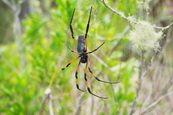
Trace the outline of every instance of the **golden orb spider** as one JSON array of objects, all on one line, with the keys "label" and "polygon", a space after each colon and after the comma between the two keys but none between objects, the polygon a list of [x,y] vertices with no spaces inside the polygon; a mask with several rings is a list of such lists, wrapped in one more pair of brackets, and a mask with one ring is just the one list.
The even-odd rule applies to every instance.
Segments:
[{"label": "golden orb spider", "polygon": [[[89,71],[92,75],[93,75],[95,79],[101,82],[112,84],[115,84],[119,82],[115,82],[105,81],[100,79],[96,76],[93,73],[93,72],[89,66],[88,63],[89,62],[88,55],[96,51],[102,46],[103,46],[105,42],[104,42],[99,46],[95,49],[89,52],[87,52],[87,43],[86,41],[89,28],[90,20],[91,19],[92,7],[91,7],[89,16],[85,35],[80,35],[78,36],[77,45],[77,51],[73,50],[69,48],[71,52],[76,53],[79,55],[74,59],[69,62],[64,68],[61,69],[64,70],[70,66],[72,62],[73,63],[76,60],[80,58],[75,74],[76,80],[76,85],[77,89],[83,92],[85,92],[85,90],[79,88],[78,79],[78,74],[79,68],[81,63],[86,63],[86,65],[84,71],[84,76],[85,82],[87,89],[88,92],[93,95],[99,98],[106,99],[108,98],[106,97],[99,96],[93,93],[88,85],[87,72],[88,69]],[[74,8],[73,13],[70,21],[70,25],[71,35],[74,40],[74,35],[73,31],[72,22],[75,11],[75,10]]]}]

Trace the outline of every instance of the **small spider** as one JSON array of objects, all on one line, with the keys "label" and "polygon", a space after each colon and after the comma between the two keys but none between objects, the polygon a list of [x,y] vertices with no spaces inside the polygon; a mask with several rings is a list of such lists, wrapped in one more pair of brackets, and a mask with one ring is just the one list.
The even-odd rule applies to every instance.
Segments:
[{"label": "small spider", "polygon": [[[76,53],[78,54],[77,58],[76,58],[71,61],[63,68],[61,69],[64,70],[71,65],[71,63],[80,58],[75,74],[76,80],[76,85],[77,89],[83,92],[85,92],[85,90],[80,89],[78,83],[78,73],[81,62],[82,63],[86,64],[84,71],[84,74],[85,84],[89,93],[99,98],[105,99],[108,97],[105,97],[99,96],[93,93],[90,89],[88,85],[87,74],[86,74],[88,69],[89,71],[92,75],[93,75],[95,79],[101,82],[113,84],[115,84],[119,82],[115,82],[105,81],[100,79],[93,74],[93,72],[89,66],[88,62],[89,62],[88,54],[90,54],[98,50],[105,42],[104,42],[99,46],[95,49],[89,52],[87,52],[87,43],[86,41],[89,28],[90,20],[92,11],[92,7],[91,7],[88,21],[86,29],[86,31],[85,35],[82,35],[78,36],[77,49],[77,51],[73,50],[69,48],[71,52]],[[70,25],[71,35],[74,40],[74,35],[73,31],[72,22],[75,11],[75,8],[74,10],[70,21]]]}]

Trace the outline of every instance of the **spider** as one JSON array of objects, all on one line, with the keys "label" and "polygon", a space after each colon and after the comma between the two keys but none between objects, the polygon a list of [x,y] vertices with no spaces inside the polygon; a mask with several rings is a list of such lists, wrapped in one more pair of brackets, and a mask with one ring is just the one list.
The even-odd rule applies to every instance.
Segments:
[{"label": "spider", "polygon": [[[77,89],[83,92],[87,91],[79,88],[78,79],[78,74],[79,68],[81,63],[86,64],[85,68],[84,69],[84,74],[85,84],[87,88],[87,90],[90,94],[95,96],[99,98],[105,99],[108,97],[104,97],[94,94],[91,90],[88,84],[87,74],[86,74],[88,69],[89,71],[90,72],[92,76],[94,76],[95,79],[101,82],[113,84],[115,84],[119,82],[115,82],[105,81],[100,79],[96,76],[93,73],[93,72],[88,63],[89,63],[89,59],[88,55],[96,51],[103,46],[105,42],[104,42],[95,49],[91,51],[87,52],[87,44],[86,39],[87,41],[87,36],[89,28],[90,21],[91,17],[92,9],[92,5],[90,11],[88,21],[86,28],[86,32],[85,35],[80,35],[78,36],[77,45],[77,51],[74,50],[68,47],[71,52],[78,54],[78,56],[74,59],[69,62],[64,68],[61,69],[64,70],[70,66],[71,64],[71,63],[80,58],[79,62],[77,66],[75,74],[76,80],[76,85]],[[75,11],[75,10],[74,8],[73,12],[70,22],[70,27],[71,35],[73,39],[74,40],[75,40],[73,31],[72,22]]]}]

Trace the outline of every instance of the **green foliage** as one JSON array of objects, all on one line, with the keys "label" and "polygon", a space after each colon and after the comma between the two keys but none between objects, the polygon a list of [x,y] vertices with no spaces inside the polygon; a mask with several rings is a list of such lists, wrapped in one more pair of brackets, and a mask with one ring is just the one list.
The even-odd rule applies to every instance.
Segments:
[{"label": "green foliage", "polygon": [[0,7],[1,5],[0,10],[0,17],[1,15],[0,20],[0,36],[1,34],[0,40],[0,44],[6,43],[10,42],[12,36],[11,32],[12,34],[12,21],[13,19],[12,14],[9,8],[7,7],[9,6],[4,5],[4,4],[1,0],[0,3]]},{"label": "green foliage", "polygon": [[[76,103],[78,102],[80,92],[76,91],[74,73],[77,62],[73,64],[66,70],[62,72],[60,69],[75,56],[66,47],[66,41],[70,41],[70,46],[74,47],[74,43],[70,36],[69,21],[74,8],[76,8],[73,24],[74,32],[76,36],[85,33],[85,28],[87,23],[90,6],[93,5],[93,13],[88,38],[87,39],[89,50],[96,48],[102,41],[106,41],[106,43],[98,52],[94,53],[105,62],[109,66],[107,67],[91,55],[91,65],[95,73],[101,72],[101,78],[116,81],[119,76],[120,83],[115,85],[104,84],[96,81],[90,77],[93,91],[107,96],[110,98],[106,101],[98,99],[98,105],[102,105],[104,102],[104,106],[108,111],[100,110],[99,115],[113,114],[111,115],[120,114],[123,110],[123,115],[127,114],[128,109],[134,97],[134,93],[132,87],[131,77],[134,73],[134,64],[136,63],[135,59],[130,59],[124,62],[120,59],[123,55],[122,49],[127,42],[126,36],[116,51],[110,56],[108,54],[109,52],[117,42],[118,36],[126,26],[126,23],[119,17],[115,15],[105,8],[99,0],[91,1],[63,0],[56,0],[58,7],[49,9],[50,13],[48,17],[45,17],[41,12],[32,12],[27,18],[22,21],[23,32],[22,34],[23,54],[25,61],[25,68],[20,68],[20,62],[18,48],[16,42],[6,45],[0,45],[0,95],[1,99],[0,104],[0,114],[14,115],[33,114],[37,114],[40,110],[45,93],[45,91],[48,87],[52,79],[53,79],[52,91],[54,107],[54,112],[61,115],[71,114],[74,113],[77,107]],[[135,0],[122,0],[116,3],[117,8],[124,12],[126,14],[134,14],[137,7]],[[80,85],[84,84],[83,74],[80,74]],[[92,96],[86,93],[84,99],[91,98]],[[45,108],[45,112],[49,112],[47,103]],[[56,70],[57,72],[54,79],[53,78]],[[83,105],[85,108],[90,106]]]}]

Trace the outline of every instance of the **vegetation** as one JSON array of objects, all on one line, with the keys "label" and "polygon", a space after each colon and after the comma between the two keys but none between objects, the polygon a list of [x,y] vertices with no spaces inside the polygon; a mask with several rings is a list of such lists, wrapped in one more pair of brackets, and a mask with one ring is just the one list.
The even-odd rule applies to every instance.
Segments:
[{"label": "vegetation", "polygon": [[[172,24],[171,22],[172,18],[171,9],[165,6],[173,4],[170,0],[161,2],[156,0],[155,2],[148,0],[110,0],[109,2],[105,0],[87,0],[83,1],[71,0],[52,0],[48,1],[20,0],[2,0],[0,3],[0,37],[0,98],[0,114],[5,115],[46,114],[57,115],[67,115],[71,114],[80,115],[116,115],[139,114],[149,114],[168,115],[173,114],[172,107],[172,84],[173,80],[171,75],[173,66],[173,61],[171,60],[172,52],[172,41],[171,36]],[[93,8],[87,42],[88,51],[94,49],[104,41],[106,42],[98,51],[89,56],[91,67],[96,75],[100,78],[109,81],[120,81],[120,83],[112,85],[96,81],[92,75],[87,72],[90,86],[93,92],[100,95],[109,97],[106,100],[95,97],[88,93],[84,93],[77,90],[75,82],[75,72],[78,61],[76,61],[64,71],[60,71],[68,62],[76,57],[67,47],[68,42],[71,48],[76,49],[76,41],[72,39],[69,26],[71,16],[75,7],[76,9],[73,22],[73,27],[76,40],[77,36],[85,33],[89,12],[91,5]],[[83,73],[84,66],[81,66],[79,74],[79,83],[80,87],[85,88]]]}]

